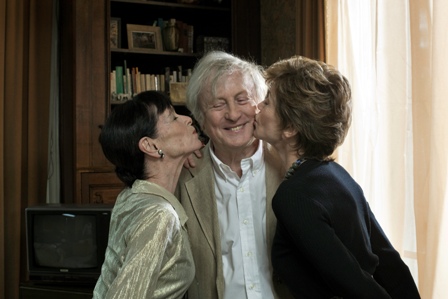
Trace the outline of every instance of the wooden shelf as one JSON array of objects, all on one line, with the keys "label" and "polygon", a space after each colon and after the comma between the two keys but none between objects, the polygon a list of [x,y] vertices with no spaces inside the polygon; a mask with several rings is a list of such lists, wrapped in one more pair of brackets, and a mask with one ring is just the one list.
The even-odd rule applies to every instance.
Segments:
[{"label": "wooden shelf", "polygon": [[139,49],[133,49],[115,48],[111,48],[111,52],[127,54],[136,54],[157,55],[169,56],[190,57],[198,57],[199,55],[195,53],[172,52],[166,51],[153,50]]},{"label": "wooden shelf", "polygon": [[58,299],[62,298],[67,299],[92,299],[94,286],[87,287],[82,285],[71,285],[71,286],[59,284],[54,284],[52,285],[47,283],[45,284],[39,283],[28,282],[24,283],[21,283],[19,288],[20,294],[20,299]]},{"label": "wooden shelf", "polygon": [[230,8],[223,5],[218,5],[214,6],[206,5],[186,4],[170,2],[160,1],[151,1],[131,0],[110,0],[111,2],[115,2],[130,3],[142,5],[148,5],[166,7],[185,9],[206,10],[226,11],[230,11]]}]

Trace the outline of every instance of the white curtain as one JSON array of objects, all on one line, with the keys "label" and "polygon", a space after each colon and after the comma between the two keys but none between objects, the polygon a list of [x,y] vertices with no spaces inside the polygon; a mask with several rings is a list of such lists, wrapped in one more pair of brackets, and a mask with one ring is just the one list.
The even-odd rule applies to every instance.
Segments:
[{"label": "white curtain", "polygon": [[336,66],[351,82],[353,95],[353,120],[349,133],[344,143],[338,150],[337,159],[354,177],[362,187],[375,214],[389,238],[410,268],[418,285],[422,298],[448,298],[448,288],[444,285],[448,280],[448,65],[448,0],[327,0],[325,9],[327,62]]}]

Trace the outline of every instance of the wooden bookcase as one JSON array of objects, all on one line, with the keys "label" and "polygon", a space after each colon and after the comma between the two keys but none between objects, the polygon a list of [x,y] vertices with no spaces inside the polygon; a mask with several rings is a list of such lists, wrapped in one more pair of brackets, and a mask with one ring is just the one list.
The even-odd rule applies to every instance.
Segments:
[{"label": "wooden bookcase", "polygon": [[[192,68],[200,56],[196,50],[196,40],[200,35],[209,36],[228,37],[231,52],[260,62],[260,4],[258,0],[202,0],[195,4],[185,4],[175,0],[155,1],[133,0],[77,0],[60,2],[60,104],[61,198],[63,202],[92,203],[113,201],[123,185],[115,176],[113,167],[103,155],[98,139],[101,127],[114,105],[111,101],[110,92],[110,72],[125,60],[128,67],[139,67],[139,70],[149,73],[159,73],[166,67],[173,69],[180,65],[183,69]],[[167,19],[174,18],[194,26],[193,54],[161,51],[148,53],[128,49],[127,40],[126,24],[152,25],[159,18]],[[121,40],[121,48],[110,48],[110,18],[120,18]]]}]

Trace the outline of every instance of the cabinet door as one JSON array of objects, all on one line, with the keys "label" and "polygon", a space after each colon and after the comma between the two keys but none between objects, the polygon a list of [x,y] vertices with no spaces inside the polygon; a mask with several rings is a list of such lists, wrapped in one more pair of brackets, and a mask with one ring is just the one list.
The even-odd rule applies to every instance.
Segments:
[{"label": "cabinet door", "polygon": [[260,5],[260,0],[231,0],[232,8],[231,6],[232,20],[232,52],[246,58],[251,58],[256,62],[261,63],[261,21],[260,16],[261,12]]},{"label": "cabinet door", "polygon": [[111,172],[107,172],[101,173],[97,172],[86,172],[81,174],[81,202],[84,203],[107,204],[114,204],[118,195],[124,188],[124,184],[116,177],[115,173]]},{"label": "cabinet door", "polygon": [[108,62],[106,37],[109,31],[105,26],[107,17],[106,4],[105,0],[97,1],[68,1],[75,3],[76,18],[74,36],[75,36],[74,45],[75,49],[74,58],[75,77],[73,81],[74,87],[73,91],[75,103],[75,123],[76,163],[77,169],[88,169],[111,166],[104,156],[100,145],[98,141],[101,125],[103,125],[106,118],[108,109],[105,95],[107,94],[108,83],[106,79],[109,75],[107,71]]},{"label": "cabinet door", "polygon": [[61,131],[60,135],[61,177],[62,197],[65,202],[81,202],[81,190],[80,173],[85,171],[102,170],[112,171],[113,167],[104,156],[98,140],[99,133],[108,113],[107,99],[108,56],[107,37],[110,29],[106,28],[108,9],[108,0],[60,1],[60,52],[61,58],[60,105],[60,117]]}]

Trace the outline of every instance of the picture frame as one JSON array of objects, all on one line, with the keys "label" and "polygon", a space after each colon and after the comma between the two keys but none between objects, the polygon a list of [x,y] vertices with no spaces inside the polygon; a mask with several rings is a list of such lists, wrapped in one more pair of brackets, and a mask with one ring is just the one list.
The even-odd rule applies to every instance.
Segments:
[{"label": "picture frame", "polygon": [[150,50],[163,51],[163,47],[162,40],[161,31],[160,27],[155,26],[151,26],[131,24],[127,24],[128,48],[133,49]]},{"label": "picture frame", "polygon": [[170,92],[170,96],[171,100],[174,105],[185,105],[186,101],[186,91],[188,84],[187,82],[171,82],[169,83],[170,89],[169,87]]},{"label": "picture frame", "polygon": [[110,18],[110,48],[121,48],[121,19],[119,18]]}]

